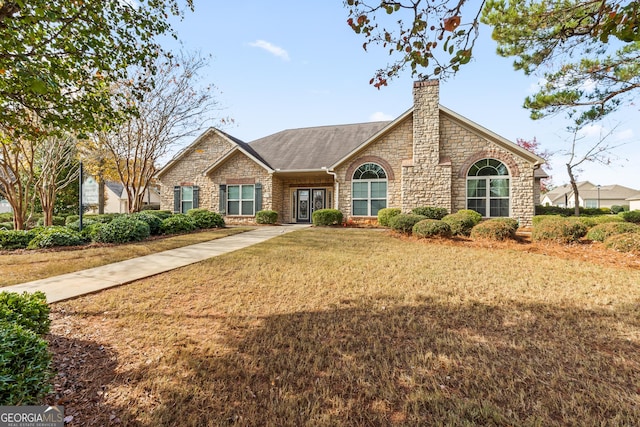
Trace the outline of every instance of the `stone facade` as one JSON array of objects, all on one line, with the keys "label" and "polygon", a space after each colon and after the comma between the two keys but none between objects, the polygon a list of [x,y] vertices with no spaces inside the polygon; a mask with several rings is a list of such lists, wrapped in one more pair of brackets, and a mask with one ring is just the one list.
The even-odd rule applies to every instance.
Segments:
[{"label": "stone facade", "polygon": [[[178,185],[196,185],[200,187],[200,207],[219,211],[219,185],[224,184],[262,184],[262,209],[277,210],[280,223],[295,222],[295,195],[297,189],[324,189],[326,194],[326,206],[341,209],[346,220],[369,221],[373,218],[352,217],[352,177],[360,165],[375,162],[385,170],[387,177],[387,207],[397,207],[407,212],[416,207],[429,206],[445,207],[450,213],[466,208],[467,172],[476,161],[487,158],[499,160],[507,166],[509,172],[510,196],[510,216],[519,220],[522,226],[530,225],[539,191],[534,173],[542,159],[527,153],[505,140],[439,105],[439,85],[436,81],[415,82],[413,90],[414,107],[385,128],[372,140],[365,142],[347,157],[340,159],[333,168],[304,171],[271,170],[269,166],[239,150],[236,142],[215,130],[208,131],[183,153],[181,158],[161,171],[159,177],[162,184],[162,209],[173,208],[173,186]],[[251,223],[255,217],[228,217],[227,223]],[[225,160],[209,171],[212,166],[225,156]]]}]

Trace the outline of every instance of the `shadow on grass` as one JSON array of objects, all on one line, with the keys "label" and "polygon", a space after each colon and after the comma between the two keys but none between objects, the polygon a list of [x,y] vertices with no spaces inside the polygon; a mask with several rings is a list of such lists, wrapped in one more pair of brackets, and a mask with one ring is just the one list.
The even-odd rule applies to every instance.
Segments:
[{"label": "shadow on grass", "polygon": [[[139,390],[152,390],[158,403],[151,412],[141,413],[132,399],[129,407],[101,408],[97,401],[97,420],[109,424],[107,416],[114,411],[125,425],[156,426],[258,425],[262,426],[409,425],[638,425],[640,421],[640,346],[638,342],[640,319],[637,306],[613,311],[516,304],[508,309],[481,304],[453,305],[427,300],[408,307],[384,297],[365,301],[343,300],[340,305],[326,311],[293,313],[259,318],[231,318],[224,320],[227,332],[219,338],[226,351],[212,349],[208,335],[168,348],[164,359],[122,376],[137,379],[129,385]],[[202,317],[201,322],[220,322],[219,318]],[[113,371],[113,362],[108,361],[103,368]]]}]

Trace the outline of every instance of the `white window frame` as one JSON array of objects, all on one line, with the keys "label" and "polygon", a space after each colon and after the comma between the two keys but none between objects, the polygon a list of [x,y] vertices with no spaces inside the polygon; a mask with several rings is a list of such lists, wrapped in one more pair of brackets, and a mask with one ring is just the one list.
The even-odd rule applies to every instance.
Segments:
[{"label": "white window frame", "polygon": [[[375,217],[378,213],[372,214],[372,202],[377,201],[384,201],[384,207],[379,209],[382,209],[388,206],[388,181],[386,172],[383,167],[378,164],[372,162],[368,162],[361,165],[355,170],[352,179],[351,191],[352,201],[351,212],[352,216],[361,217]],[[360,177],[365,173],[373,170],[363,171],[362,168],[370,166],[370,165],[377,166],[376,175],[380,175],[380,171],[384,176],[383,178],[371,179],[361,179]],[[385,184],[385,193],[384,198],[378,197],[372,197],[372,184],[382,182]],[[367,183],[367,193],[366,197],[355,197],[355,186],[362,183]],[[367,209],[366,215],[355,213],[355,201],[366,201]]]},{"label": "white window frame", "polygon": [[[227,216],[255,216],[255,201],[256,193],[255,184],[232,184],[227,186],[226,190],[227,194],[226,206],[227,212]],[[252,187],[252,197],[247,199],[243,198],[243,187]],[[230,214],[230,202],[238,202],[238,214]],[[238,192],[239,198],[233,200],[230,196],[230,189],[233,187],[238,187]],[[249,213],[244,212],[243,209],[244,202],[251,202],[251,212]]]},{"label": "white window frame", "polygon": [[[467,209],[474,209],[468,205],[470,200],[485,200],[485,211],[484,218],[493,218],[504,217],[503,215],[493,216],[491,214],[491,200],[508,200],[508,212],[507,217],[511,217],[512,201],[512,181],[509,169],[504,162],[493,158],[485,158],[477,161],[470,167],[466,177],[466,190],[465,188],[466,206]],[[474,166],[481,162],[492,160],[500,163],[506,171],[506,174],[500,175],[468,175]],[[491,196],[491,180],[508,180],[508,196]],[[469,196],[469,181],[485,181],[485,195],[481,197],[473,197]]]}]

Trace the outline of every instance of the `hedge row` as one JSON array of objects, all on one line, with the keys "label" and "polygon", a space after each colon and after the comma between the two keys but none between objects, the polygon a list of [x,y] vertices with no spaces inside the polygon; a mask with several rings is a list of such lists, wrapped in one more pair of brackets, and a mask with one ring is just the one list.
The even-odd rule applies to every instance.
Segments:
[{"label": "hedge row", "polygon": [[224,227],[224,219],[220,214],[203,209],[193,209],[184,214],[172,214],[165,211],[144,211],[132,214],[114,214],[92,215],[83,220],[83,230],[79,231],[79,217],[75,214],[66,218],[66,226],[39,227],[28,231],[18,230],[0,230],[0,249],[8,250],[21,249],[33,249],[63,246],[76,246],[85,244],[92,241],[103,243],[123,243],[141,241],[152,235],[184,233],[200,229]]},{"label": "hedge row", "polygon": [[50,392],[53,375],[51,368],[51,355],[48,350],[47,342],[41,337],[50,331],[49,309],[44,293],[40,292],[19,294],[7,292],[0,292],[0,405],[27,405],[40,403],[45,395]]}]

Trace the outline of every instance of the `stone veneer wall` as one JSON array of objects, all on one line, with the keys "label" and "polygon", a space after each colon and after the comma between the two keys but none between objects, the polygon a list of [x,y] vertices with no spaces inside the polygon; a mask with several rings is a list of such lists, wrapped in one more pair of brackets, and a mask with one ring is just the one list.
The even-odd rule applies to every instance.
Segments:
[{"label": "stone veneer wall", "polygon": [[389,132],[343,163],[335,170],[339,189],[338,193],[339,205],[345,219],[351,217],[351,191],[352,171],[361,165],[368,162],[379,163],[387,163],[387,168],[384,164],[380,165],[385,167],[388,178],[387,197],[387,207],[402,207],[402,163],[412,157],[412,121],[410,117],[400,123]]},{"label": "stone veneer wall", "polygon": [[454,120],[441,114],[441,155],[451,160],[452,174],[452,212],[466,208],[466,175],[470,166],[478,160],[485,158],[494,158],[503,162],[510,171],[511,217],[519,219],[522,227],[531,225],[531,220],[534,214],[534,168],[532,164],[495,143],[488,140],[478,135]]},{"label": "stone veneer wall", "polygon": [[235,146],[211,130],[207,134],[203,135],[201,141],[189,149],[183,156],[174,166],[160,176],[159,180],[161,184],[161,209],[169,210],[173,211],[174,203],[174,186],[179,185],[189,186],[190,185],[195,185],[200,187],[200,207],[211,209],[218,210],[218,206],[213,204],[211,197],[213,184],[209,178],[202,173],[227,152]]},{"label": "stone veneer wall", "polygon": [[402,210],[407,213],[416,207],[427,206],[443,207],[450,211],[452,207],[451,194],[451,179],[452,171],[449,163],[441,151],[439,108],[439,82],[433,81],[427,81],[415,82],[413,90],[414,103],[413,122],[413,161],[406,164],[402,170]]},{"label": "stone veneer wall", "polygon": [[[273,186],[272,175],[265,169],[241,152],[237,152],[228,159],[219,167],[210,174],[209,178],[212,184],[211,198],[211,204],[208,208],[212,210],[218,211],[219,207],[219,184],[253,184],[258,183],[262,184],[262,210],[273,210]],[[243,224],[255,222],[255,216],[225,216],[225,222],[229,224]]]}]

